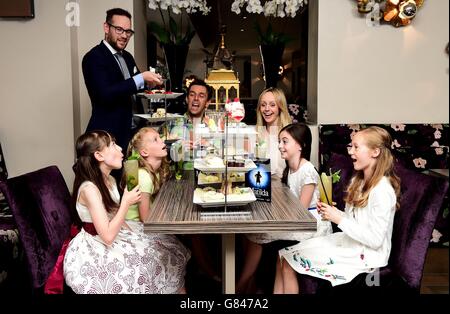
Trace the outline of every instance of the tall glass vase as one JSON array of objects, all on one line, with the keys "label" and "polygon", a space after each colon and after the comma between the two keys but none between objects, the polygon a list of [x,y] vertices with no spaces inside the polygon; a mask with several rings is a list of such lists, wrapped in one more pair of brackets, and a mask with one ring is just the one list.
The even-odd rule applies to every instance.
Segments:
[{"label": "tall glass vase", "polygon": [[180,45],[172,44],[164,44],[163,47],[168,68],[169,74],[170,86],[170,90],[176,92],[182,92],[182,84],[184,72],[187,56],[189,49],[189,45],[187,44]]},{"label": "tall glass vase", "polygon": [[272,87],[276,87],[278,81],[280,77],[279,73],[280,67],[282,64],[282,58],[285,47],[284,45],[260,45],[259,47],[262,60],[263,67],[266,85],[266,88]]}]

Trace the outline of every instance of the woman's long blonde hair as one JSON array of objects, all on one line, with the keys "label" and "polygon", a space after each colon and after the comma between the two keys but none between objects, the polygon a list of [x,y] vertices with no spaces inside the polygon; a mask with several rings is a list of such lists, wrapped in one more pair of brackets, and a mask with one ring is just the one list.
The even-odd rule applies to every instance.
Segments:
[{"label": "woman's long blonde hair", "polygon": [[[164,182],[169,178],[170,174],[169,167],[169,163],[167,159],[163,157],[161,167],[155,171],[149,163],[142,157],[138,159],[139,168],[145,169],[150,175],[153,183],[154,189],[152,195],[156,195]],[[132,155],[133,151],[138,153],[141,149],[143,145],[143,138],[146,133],[151,132],[157,132],[150,127],[143,127],[134,135],[129,144],[127,150],[126,158]],[[122,176],[122,186],[125,186],[126,178]]]},{"label": "woman's long blonde hair", "polygon": [[351,181],[346,191],[345,202],[357,207],[363,207],[367,206],[369,194],[372,188],[380,181],[382,177],[386,176],[390,182],[394,190],[397,197],[397,202],[396,207],[399,208],[400,180],[394,171],[394,159],[390,148],[392,140],[390,134],[384,129],[376,126],[372,126],[361,130],[358,133],[364,136],[365,143],[369,149],[374,149],[378,148],[380,152],[375,163],[372,176],[367,180],[364,179],[364,174],[362,170],[356,172]]},{"label": "woman's long blonde hair", "polygon": [[266,123],[262,116],[260,109],[261,107],[261,100],[264,95],[269,92],[274,95],[275,101],[278,106],[280,112],[279,115],[278,124],[279,130],[287,125],[292,123],[292,120],[288,112],[287,103],[286,98],[283,91],[277,88],[271,87],[266,89],[260,94],[258,102],[256,116],[257,114],[257,120],[256,127],[266,126]]}]

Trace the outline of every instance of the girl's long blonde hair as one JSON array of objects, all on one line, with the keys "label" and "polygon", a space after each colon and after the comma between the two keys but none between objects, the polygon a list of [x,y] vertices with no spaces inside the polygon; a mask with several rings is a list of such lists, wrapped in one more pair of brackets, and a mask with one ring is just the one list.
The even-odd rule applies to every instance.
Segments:
[{"label": "girl's long blonde hair", "polygon": [[261,100],[264,95],[269,92],[274,95],[275,101],[278,106],[280,112],[279,115],[278,124],[279,130],[287,125],[292,123],[292,120],[288,112],[287,103],[286,98],[283,91],[277,88],[271,87],[266,89],[260,94],[258,102],[256,114],[257,116],[257,120],[256,127],[266,126],[266,123],[262,116],[260,109],[261,107]]},{"label": "girl's long blonde hair", "polygon": [[[138,159],[139,168],[145,169],[150,175],[154,186],[153,195],[156,195],[160,189],[163,183],[169,178],[170,174],[169,167],[169,163],[167,157],[162,159],[161,167],[155,171],[151,165],[142,157]],[[141,149],[143,145],[143,138],[146,133],[151,132],[157,132],[150,127],[143,127],[135,134],[128,145],[126,157],[132,156],[133,151],[138,153]],[[122,186],[126,186],[126,179],[124,175],[122,178]]]},{"label": "girl's long blonde hair", "polygon": [[396,208],[399,209],[400,180],[394,171],[394,159],[390,148],[392,140],[390,134],[384,129],[376,126],[372,126],[361,130],[358,133],[364,136],[365,143],[369,149],[379,149],[380,153],[375,164],[372,176],[368,180],[364,180],[364,174],[362,170],[356,172],[351,181],[346,191],[345,202],[346,202],[356,207],[363,207],[367,206],[369,194],[372,188],[380,181],[382,177],[386,176],[390,182],[394,190],[397,197],[397,201]]}]

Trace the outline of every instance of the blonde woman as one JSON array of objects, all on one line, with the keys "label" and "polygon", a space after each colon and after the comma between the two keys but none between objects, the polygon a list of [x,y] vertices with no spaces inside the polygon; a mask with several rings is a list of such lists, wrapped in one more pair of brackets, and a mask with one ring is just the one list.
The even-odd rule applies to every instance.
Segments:
[{"label": "blonde woman", "polygon": [[270,158],[271,162],[271,169],[272,175],[276,175],[281,179],[286,163],[281,157],[280,151],[278,149],[278,135],[280,130],[287,125],[292,123],[292,120],[288,112],[286,98],[282,90],[275,88],[268,88],[261,93],[259,98],[256,115],[257,115],[257,120],[256,129],[258,133],[257,146],[257,153],[256,151],[257,157]]},{"label": "blonde woman", "polygon": [[[256,156],[263,158],[270,158],[271,174],[281,179],[287,163],[282,159],[280,151],[278,147],[278,137],[280,130],[293,122],[288,112],[286,98],[282,90],[270,87],[264,90],[260,95],[257,108],[257,120],[256,129],[258,133]],[[245,293],[249,291],[249,287],[253,279],[254,274],[259,264],[262,254],[263,249],[262,244],[269,242],[265,237],[266,234],[251,234],[244,238],[244,249],[245,255],[243,268],[239,279],[236,286],[237,293]]]}]

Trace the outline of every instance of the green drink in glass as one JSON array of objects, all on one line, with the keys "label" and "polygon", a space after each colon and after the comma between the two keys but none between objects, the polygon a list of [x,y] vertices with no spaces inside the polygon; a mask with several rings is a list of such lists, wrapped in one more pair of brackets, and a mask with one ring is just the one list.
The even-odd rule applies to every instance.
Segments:
[{"label": "green drink in glass", "polygon": [[138,160],[140,156],[137,153],[133,152],[131,156],[124,162],[124,169],[126,177],[126,182],[128,191],[132,190],[135,187],[139,184],[138,175],[139,177],[138,173],[139,165]]}]

